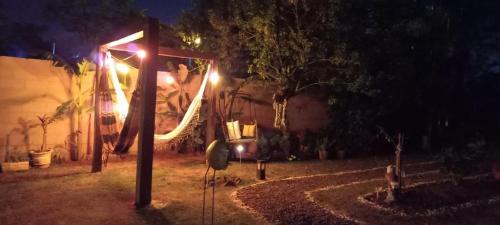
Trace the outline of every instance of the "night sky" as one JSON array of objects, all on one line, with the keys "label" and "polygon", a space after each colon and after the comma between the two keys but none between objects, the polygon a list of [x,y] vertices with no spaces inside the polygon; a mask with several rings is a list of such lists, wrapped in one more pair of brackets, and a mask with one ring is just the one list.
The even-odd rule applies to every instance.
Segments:
[{"label": "night sky", "polygon": [[[58,26],[45,20],[42,15],[43,3],[51,0],[1,0],[5,6],[7,15],[11,21],[34,24],[45,25],[49,27],[48,31],[43,34],[43,38],[50,43],[56,43],[58,51],[56,53],[68,48],[68,45],[74,45],[71,43],[78,43],[77,37],[73,34],[65,32]],[[173,24],[181,14],[183,10],[189,10],[192,6],[192,0],[135,0],[138,9],[144,9],[147,15],[158,18],[162,23]],[[80,56],[78,52],[72,52],[70,57],[78,57]]]},{"label": "night sky", "polygon": [[[146,14],[150,16],[159,18],[163,23],[173,23],[183,10],[189,9],[192,4],[191,0],[135,0],[137,7],[141,9],[146,9]],[[1,0],[4,1],[7,8],[8,15],[11,20],[34,23],[38,23],[43,20],[41,13],[43,2],[51,0]]]}]

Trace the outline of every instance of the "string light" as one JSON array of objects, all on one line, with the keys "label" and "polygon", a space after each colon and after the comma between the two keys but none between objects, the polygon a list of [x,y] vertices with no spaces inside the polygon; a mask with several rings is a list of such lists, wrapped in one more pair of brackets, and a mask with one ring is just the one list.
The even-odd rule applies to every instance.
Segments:
[{"label": "string light", "polygon": [[137,56],[141,59],[145,58],[146,56],[146,52],[145,51],[141,49],[142,50],[138,50],[137,52]]},{"label": "string light", "polygon": [[211,73],[209,78],[212,85],[215,85],[219,82],[220,78],[220,77],[217,71],[215,71]]},{"label": "string light", "polygon": [[126,64],[122,63],[117,63],[116,65],[116,69],[119,73],[124,74],[128,74],[129,72],[129,68]]},{"label": "string light", "polygon": [[166,76],[165,77],[165,82],[168,84],[174,84],[175,82],[175,80],[172,76],[168,75]]}]

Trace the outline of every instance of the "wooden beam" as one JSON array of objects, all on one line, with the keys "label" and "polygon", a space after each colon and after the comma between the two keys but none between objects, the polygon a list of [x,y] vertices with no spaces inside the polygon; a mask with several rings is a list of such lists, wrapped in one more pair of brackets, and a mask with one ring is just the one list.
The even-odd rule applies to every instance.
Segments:
[{"label": "wooden beam", "polygon": [[141,208],[149,205],[151,201],[152,179],[153,154],[156,102],[157,71],[156,64],[158,55],[159,35],[159,23],[158,19],[148,18],[146,28],[144,31],[144,38],[146,44],[144,50],[149,53],[143,60],[140,70],[141,87],[139,128],[138,141],[138,151],[136,177],[136,194],[135,203],[137,207]]},{"label": "wooden beam", "polygon": [[104,51],[113,47],[129,43],[139,39],[143,38],[144,34],[144,32],[142,31],[138,31],[140,32],[137,32],[122,38],[108,43],[100,46]]},{"label": "wooden beam", "polygon": [[[179,58],[191,58],[198,59],[211,60],[215,59],[215,55],[213,54],[194,51],[182,49],[177,49],[165,47],[159,47],[158,55],[163,56]],[[127,44],[122,44],[120,45],[114,46],[109,48],[109,50],[112,50],[128,52],[136,52],[138,48],[139,49],[144,49],[143,45],[139,44],[133,44],[136,46],[133,48],[129,48]]]},{"label": "wooden beam", "polygon": [[98,69],[96,71],[94,78],[95,78],[94,83],[94,100],[93,98],[94,106],[94,137],[92,166],[91,173],[102,172],[102,141],[100,131],[100,94],[99,83],[103,68],[102,63],[103,57],[103,53],[99,51],[98,56],[98,61],[96,64]]}]

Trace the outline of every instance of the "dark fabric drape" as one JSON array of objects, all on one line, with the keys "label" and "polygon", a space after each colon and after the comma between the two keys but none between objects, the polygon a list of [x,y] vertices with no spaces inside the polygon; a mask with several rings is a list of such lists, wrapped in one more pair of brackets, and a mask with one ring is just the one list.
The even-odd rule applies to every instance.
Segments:
[{"label": "dark fabric drape", "polygon": [[99,84],[99,90],[98,90],[101,108],[100,113],[100,126],[101,136],[103,143],[103,147],[105,155],[105,161],[111,152],[117,154],[125,154],[133,144],[138,133],[140,108],[140,75],[138,78],[137,87],[134,91],[129,106],[128,113],[124,122],[123,128],[120,131],[118,128],[116,116],[113,109],[113,104],[108,81],[108,74],[106,69],[104,69]]},{"label": "dark fabric drape", "polygon": [[113,104],[111,94],[109,90],[107,75],[106,70],[104,70],[100,80],[99,85],[99,91],[98,89],[100,104],[100,127],[99,127],[103,144],[104,153],[107,155],[113,151],[116,141],[118,138],[119,134],[117,126],[117,121],[113,109]]},{"label": "dark fabric drape", "polygon": [[122,154],[127,153],[129,149],[133,144],[138,133],[139,126],[140,104],[140,87],[139,84],[137,89],[133,92],[131,100],[129,106],[128,113],[126,118],[122,129],[119,135],[119,137],[114,149],[114,153],[118,154]]}]

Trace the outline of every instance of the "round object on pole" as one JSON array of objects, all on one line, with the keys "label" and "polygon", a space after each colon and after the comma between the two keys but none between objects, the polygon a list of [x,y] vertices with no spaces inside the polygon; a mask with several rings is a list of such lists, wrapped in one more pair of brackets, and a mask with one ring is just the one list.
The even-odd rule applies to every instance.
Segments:
[{"label": "round object on pole", "polygon": [[228,164],[229,149],[225,142],[217,140],[214,140],[209,146],[206,152],[206,158],[208,162],[208,165],[214,169],[215,170],[223,170],[227,168]]}]

